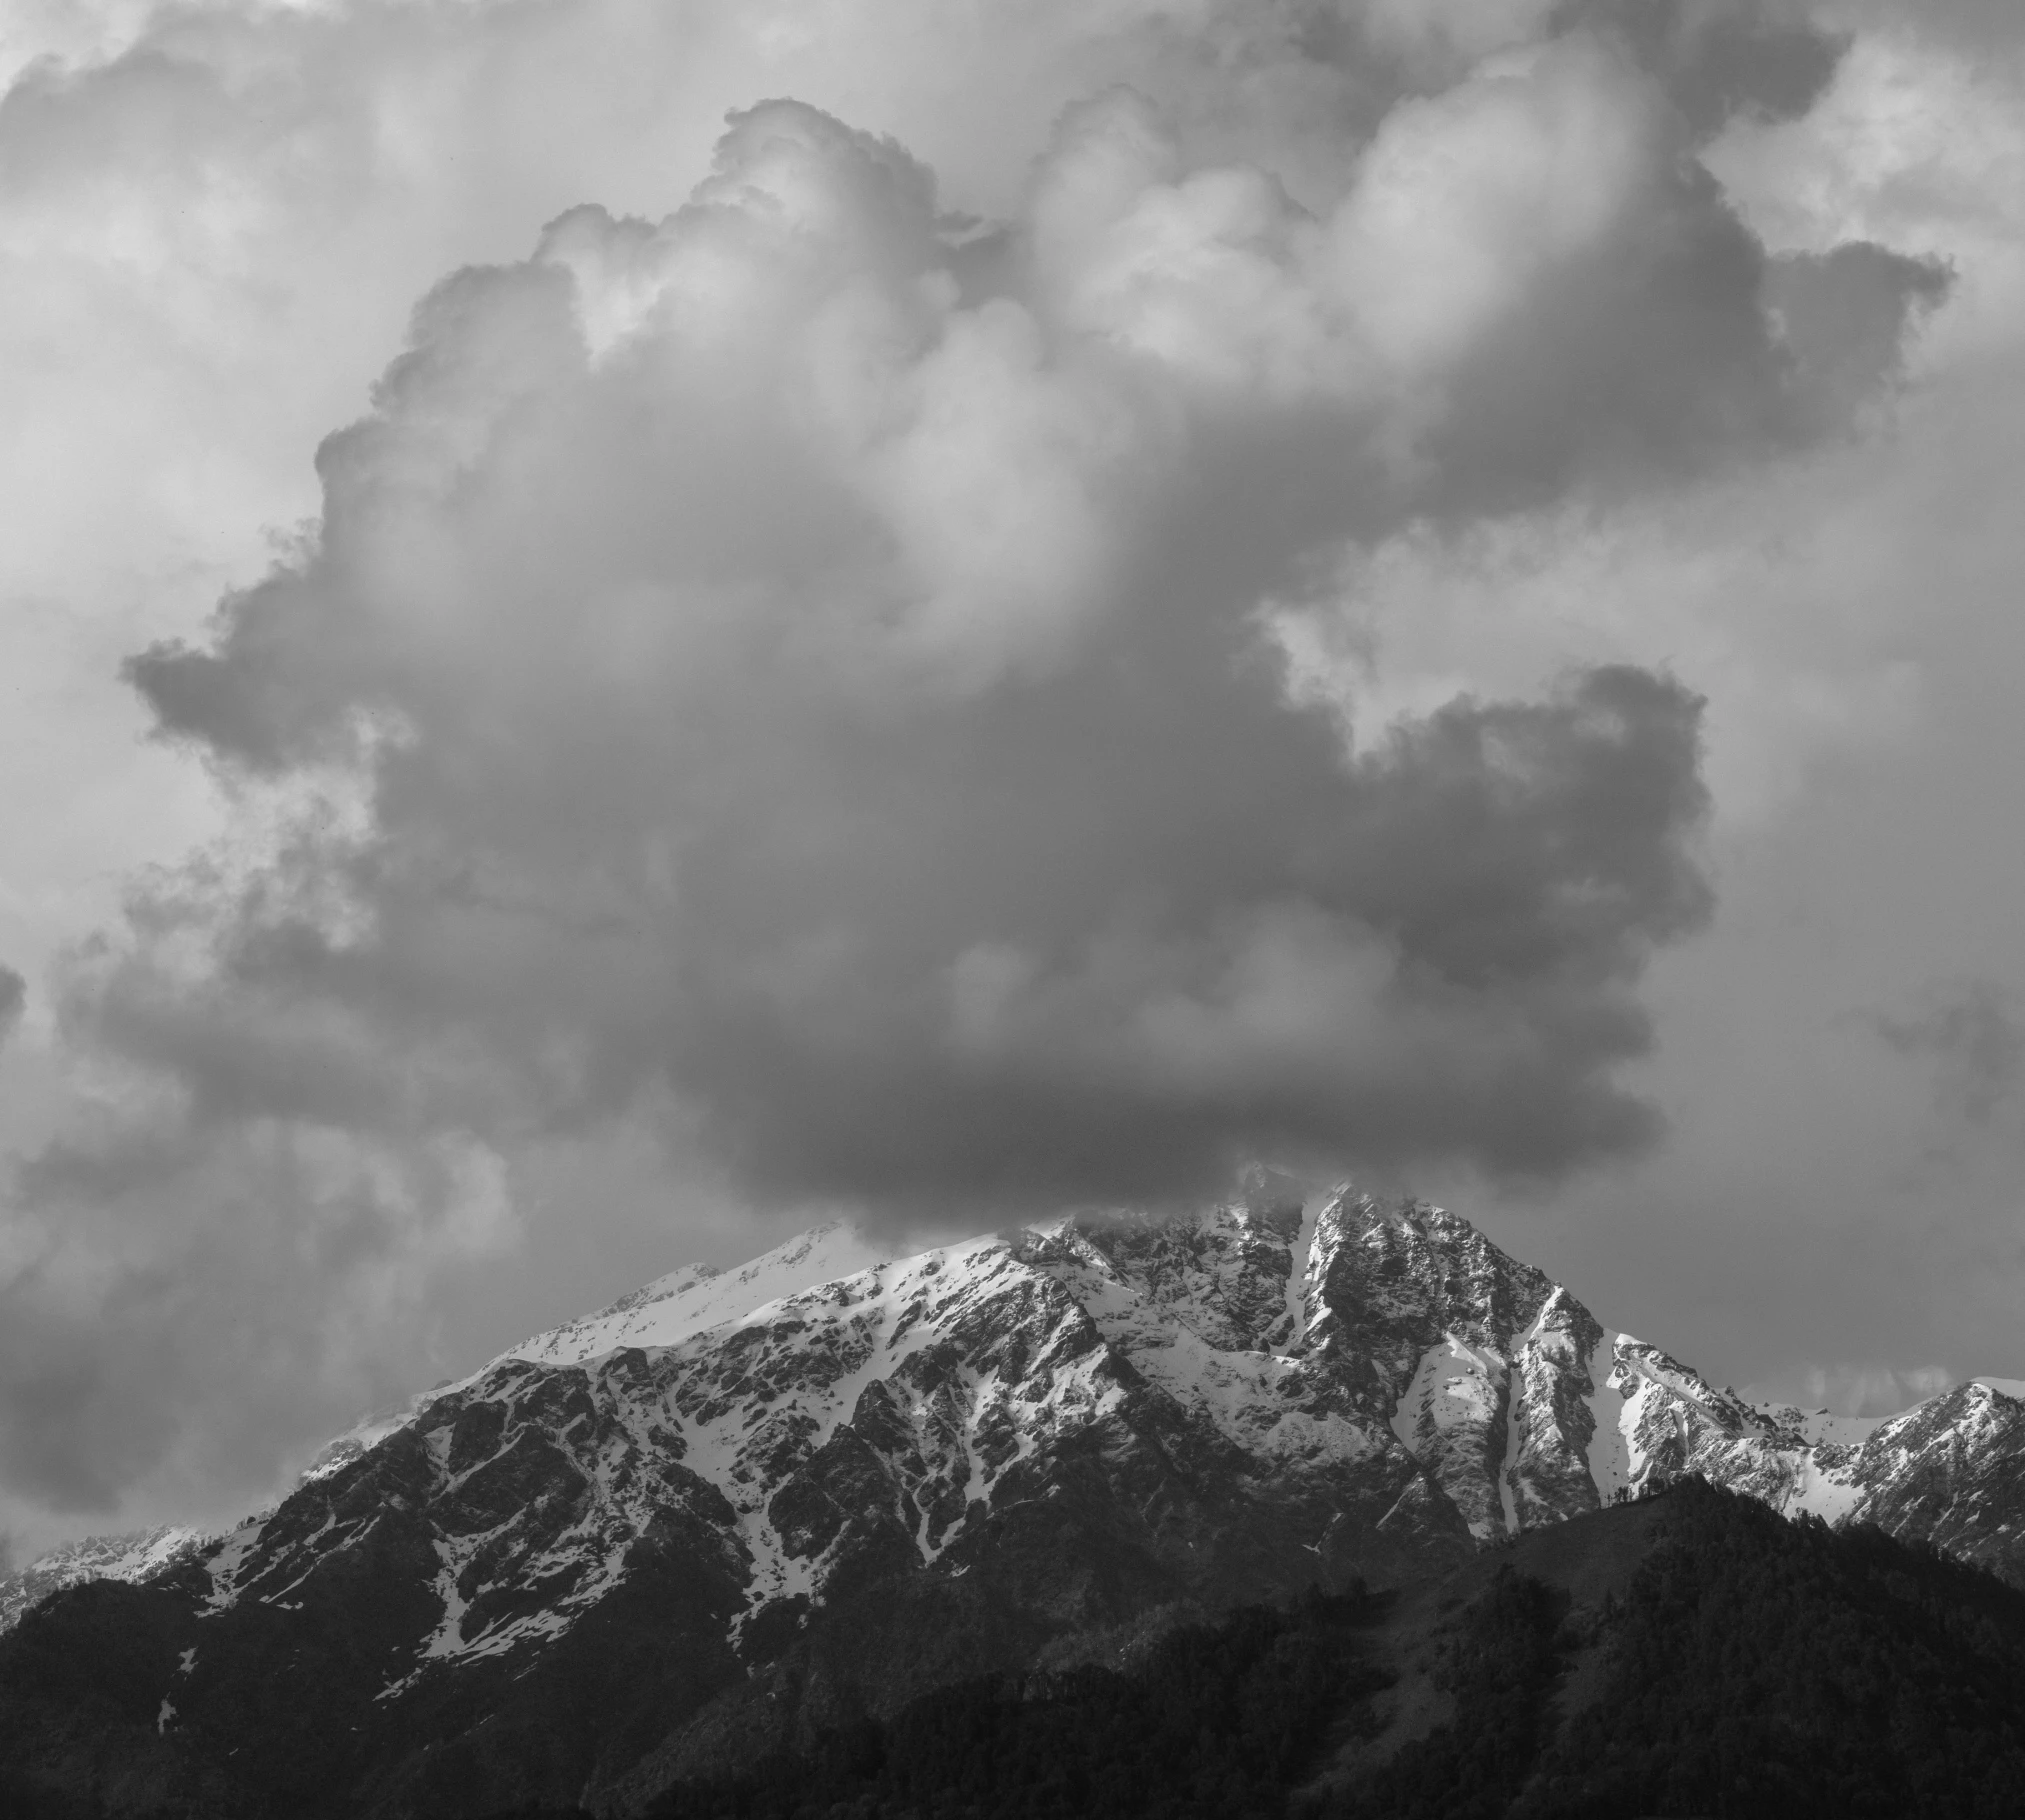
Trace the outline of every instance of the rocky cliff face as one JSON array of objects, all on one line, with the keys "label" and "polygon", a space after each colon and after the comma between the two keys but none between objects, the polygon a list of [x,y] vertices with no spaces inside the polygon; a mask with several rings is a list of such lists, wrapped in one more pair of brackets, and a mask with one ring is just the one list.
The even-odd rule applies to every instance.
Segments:
[{"label": "rocky cliff face", "polygon": [[[531,1339],[471,1378],[337,1444],[280,1506],[135,1588],[94,1588],[43,1608],[0,1648],[0,1703],[12,1699],[34,1774],[139,1811],[165,1789],[315,1812],[460,1813],[537,1799],[626,1809],[665,1782],[985,1670],[1105,1654],[1146,1624],[1321,1584],[1405,1579],[1671,1477],[1697,1472],[1786,1510],[1865,1518],[1937,1541],[2025,1582],[2025,1401],[1971,1385],[1875,1428],[1750,1407],[1649,1345],[1606,1329],[1570,1294],[1446,1211],[1343,1191],[1315,1199],[1264,1173],[1236,1200],[1178,1221],[1101,1212],[891,1261],[843,1226],[816,1231],[736,1272],[681,1271],[587,1319]],[[113,1653],[134,1710],[90,1726],[47,1692],[48,1668]]]}]

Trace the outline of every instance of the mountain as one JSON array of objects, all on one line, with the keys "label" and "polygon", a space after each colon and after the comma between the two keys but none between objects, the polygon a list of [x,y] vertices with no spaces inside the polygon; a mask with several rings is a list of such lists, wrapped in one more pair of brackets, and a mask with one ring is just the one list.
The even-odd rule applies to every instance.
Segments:
[{"label": "mountain", "polygon": [[2025,1582],[2025,1401],[1997,1384],[1970,1384],[1874,1427],[1748,1404],[1650,1345],[1605,1327],[1565,1288],[1508,1256],[1458,1215],[1342,1190],[1319,1198],[1262,1171],[1231,1201],[1179,1219],[1097,1211],[892,1261],[849,1226],[823,1227],[732,1273],[690,1268],[512,1350],[479,1372],[340,1440],[281,1504],[139,1585],[89,1584],[43,1604],[0,1644],[0,1764],[105,1813],[479,1814],[534,1800],[631,1812],[677,1780],[715,1774],[972,1677],[1110,1660],[1175,1624],[1306,1590],[1426,1583],[1497,1545],[1694,1473],[1785,1513],[1880,1523]]},{"label": "mountain", "polygon": [[1391,1686],[1378,1698],[1375,1730],[1349,1740],[1293,1807],[1302,1820],[1450,1820],[1473,1813],[1513,1820],[1623,1820],[1627,1816],[1722,1815],[1751,1820],[1999,1820],[2025,1812],[2025,1594],[1991,1575],[1863,1524],[1835,1530],[1811,1515],[1783,1523],[1757,1501],[1690,1479],[1655,1499],[1527,1535],[1503,1559],[1487,1559],[1389,1617]]},{"label": "mountain", "polygon": [[141,1581],[186,1558],[200,1553],[213,1538],[186,1526],[166,1525],[155,1528],[64,1543],[20,1569],[0,1576],[0,1632],[12,1628],[31,1607],[58,1590],[96,1580]]},{"label": "mountain", "polygon": [[1432,1583],[1395,1596],[1314,1597],[1168,1633],[1123,1669],[973,1680],[723,1778],[674,1783],[648,1807],[651,1820],[795,1820],[808,1815],[875,1815],[887,1820],[1162,1820],[1170,1816],[1286,1816],[1288,1820],[1623,1820],[1632,1815],[1721,1814],[1755,1820],[2006,1820],[2025,1809],[2025,1592],[1874,1529],[1783,1522],[1755,1501],[1690,1480],[1656,1496],[1535,1530]]}]

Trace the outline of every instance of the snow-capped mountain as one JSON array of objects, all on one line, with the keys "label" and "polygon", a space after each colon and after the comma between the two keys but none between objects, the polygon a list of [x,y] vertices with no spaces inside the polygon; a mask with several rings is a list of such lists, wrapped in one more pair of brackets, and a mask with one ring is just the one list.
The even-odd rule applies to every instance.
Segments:
[{"label": "snow-capped mountain", "polygon": [[20,1569],[0,1577],[0,1632],[11,1628],[27,1610],[56,1590],[96,1580],[141,1581],[203,1550],[213,1539],[189,1527],[169,1525],[149,1529],[64,1543]]},{"label": "snow-capped mountain", "polygon": [[155,1576],[144,1590],[164,1680],[153,1728],[130,1742],[136,1764],[208,1762],[227,1713],[240,1743],[250,1714],[273,1740],[261,1795],[314,1813],[329,1789],[353,1789],[353,1812],[458,1812],[540,1797],[622,1808],[665,1782],[969,1674],[1106,1654],[1146,1625],[1319,1584],[1401,1580],[1689,1472],[1794,1512],[1863,1519],[1938,1542],[2025,1585],[2025,1406],[2014,1385],[1970,1384],[1876,1425],[1751,1405],[1648,1344],[1605,1327],[1573,1295],[1444,1210],[1341,1190],[1318,1197],[1262,1172],[1234,1200],[1178,1220],[1103,1211],[894,1259],[849,1226],[823,1227],[733,1272],[690,1268],[510,1351],[476,1374],[339,1439],[280,1505]]}]

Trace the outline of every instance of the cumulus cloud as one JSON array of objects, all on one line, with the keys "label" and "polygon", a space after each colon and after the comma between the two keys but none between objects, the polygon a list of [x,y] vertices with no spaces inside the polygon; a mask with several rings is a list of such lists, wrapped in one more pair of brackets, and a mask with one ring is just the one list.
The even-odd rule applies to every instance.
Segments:
[{"label": "cumulus cloud", "polygon": [[[1609,1077],[1647,1038],[1629,990],[1650,948],[1695,925],[1706,899],[1686,846],[1701,809],[1693,698],[1629,669],[1591,674],[1542,704],[1458,702],[1353,764],[1326,709],[1292,702],[1258,610],[1329,539],[1542,486],[1534,452],[1560,435],[1565,486],[1604,448],[1664,467],[1760,448],[1781,432],[1776,352],[1756,284],[1713,289],[1672,347],[1649,309],[1708,235],[1750,252],[1707,186],[1674,182],[1658,110],[1608,47],[1582,40],[1545,49],[1383,129],[1346,195],[1317,216],[1255,169],[1195,168],[1142,97],[1113,92],[1066,118],[993,275],[978,283],[938,218],[932,177],[902,150],[792,102],[739,114],[692,202],[656,226],[575,210],[524,265],[460,274],[431,296],[369,419],[325,444],[322,539],[226,608],[211,646],[157,648],[131,669],[168,731],[257,776],[318,764],[367,767],[373,811],[359,840],[303,850],[358,925],[341,938],[265,901],[236,904],[186,1073],[212,1091],[218,1016],[343,1029],[313,1070],[257,1068],[262,1094],[316,1084],[333,1122],[380,1122],[386,1043],[416,1055],[458,1038],[493,1071],[486,1090],[567,1121],[662,1081],[761,1191],[923,1201],[1173,1189],[1261,1143],[1402,1163],[1436,1151],[1547,1171],[1638,1141],[1651,1125]],[[1769,407],[1697,426],[1616,385],[1573,414],[1560,387],[1472,389],[1538,352],[1541,296],[1612,266],[1646,352]],[[112,981],[101,1014],[159,1038]]]},{"label": "cumulus cloud", "polygon": [[4,1044],[19,1024],[25,1008],[27,991],[26,982],[20,972],[0,964],[0,1044]]},{"label": "cumulus cloud", "polygon": [[311,1407],[377,1402],[417,1353],[365,1343],[414,1319],[440,1276],[518,1241],[515,1176],[547,1148],[650,1125],[671,1154],[707,1157],[748,1205],[846,1200],[896,1220],[1197,1188],[1249,1152],[1382,1170],[1440,1161],[1537,1181],[1650,1145],[1661,1122],[1623,1076],[1652,1043],[1639,985],[1652,956],[1705,922],[1701,701],[1686,681],[1637,662],[1578,665],[1523,694],[1455,689],[1380,727],[1295,659],[1350,553],[1400,535],[1443,540],[1541,506],[1608,513],[1659,488],[1786,459],[1848,429],[1896,370],[1906,325],[1943,285],[1933,265],[1870,248],[1770,257],[1700,160],[1725,120],[1801,112],[1833,68],[1836,45],[1779,8],[1490,5],[1358,12],[1337,32],[1274,7],[1231,4],[1188,30],[1135,13],[986,220],[954,208],[917,148],[797,99],[739,107],[687,202],[660,220],[574,205],[518,260],[458,269],[427,293],[365,416],[320,446],[320,519],[198,636],[154,643],[127,670],[166,738],[205,757],[233,809],[224,838],[199,858],[136,882],[122,928],[70,955],[52,997],[79,1105],[20,1173],[0,1361],[0,1463],[40,1497],[103,1506],[177,1447],[178,1409],[209,1397],[247,1416],[207,1457],[236,1479]]}]

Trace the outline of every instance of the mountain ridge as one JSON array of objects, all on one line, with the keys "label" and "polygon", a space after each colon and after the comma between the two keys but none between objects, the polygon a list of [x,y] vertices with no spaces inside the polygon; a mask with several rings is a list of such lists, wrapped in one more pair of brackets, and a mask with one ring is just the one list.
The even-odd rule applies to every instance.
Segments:
[{"label": "mountain ridge", "polygon": [[[1254,1173],[1232,1199],[1175,1218],[1109,1208],[889,1259],[848,1226],[820,1227],[731,1272],[687,1268],[540,1336],[335,1444],[280,1504],[106,1599],[160,1644],[135,1686],[164,1684],[124,1722],[139,1780],[215,1775],[310,1813],[478,1812],[478,1793],[631,1811],[665,1785],[896,1707],[954,1679],[1082,1659],[1148,1627],[1301,1592],[1426,1580],[1503,1541],[1695,1474],[1788,1514],[1881,1524],[2025,1582],[2025,1400],[1973,1381],[1866,1430],[1745,1402],[1658,1348],[1604,1325],[1574,1294],[1446,1210]],[[18,1632],[24,1649],[106,1650],[75,1592],[43,1606]],[[255,1712],[272,1734],[264,1764],[220,1767]],[[328,1709],[306,1732],[290,1695]]]},{"label": "mountain ridge", "polygon": [[[1579,1349],[1591,1380],[1587,1477],[1601,1499],[1633,1490],[1655,1466],[1680,1472],[1690,1458],[1718,1484],[1749,1480],[1740,1459],[1710,1460],[1715,1435],[1766,1441],[1782,1461],[1763,1465],[1761,1497],[1791,1515],[1802,1509],[1834,1521],[1855,1515],[1869,1490],[1859,1461],[1883,1430],[1891,1440],[1932,1429],[1937,1406],[1958,1416],[1987,1393],[2005,1405],[2025,1403],[2025,1382],[1980,1375],[1889,1417],[1842,1417],[1745,1399],[1628,1333],[1604,1329],[1568,1289],[1504,1253],[1462,1217],[1416,1199],[1389,1204],[1388,1218],[1403,1229],[1428,1230],[1483,1283],[1498,1275],[1471,1252],[1494,1253],[1540,1308],[1508,1360],[1495,1345],[1480,1353],[1455,1331],[1497,1314],[1488,1302],[1443,1325],[1446,1345],[1428,1349],[1385,1418],[1402,1445],[1440,1470],[1460,1431],[1464,1447],[1509,1433],[1515,1409],[1494,1409],[1500,1391],[1552,1398],[1553,1389],[1521,1381],[1550,1375],[1549,1354]],[[739,1266],[685,1265],[593,1312],[519,1341],[464,1378],[437,1386],[403,1407],[368,1418],[321,1449],[297,1485],[327,1476],[417,1420],[428,1406],[513,1363],[579,1367],[623,1348],[659,1348],[750,1319],[780,1300],[993,1241],[986,1236],[897,1258],[852,1222],[823,1222]],[[89,1578],[143,1579],[180,1555],[224,1539],[178,1524],[66,1542],[0,1580],[0,1631],[12,1626],[35,1596]],[[1515,1467],[1566,1469],[1541,1459],[1539,1447],[1493,1474],[1496,1508],[1464,1469],[1450,1489],[1481,1542],[1551,1516],[1553,1508]],[[1645,1400],[1645,1385],[1666,1414],[1685,1404],[1713,1434],[1684,1438],[1680,1458],[1671,1459],[1658,1423],[1599,1421],[1601,1405]],[[1306,1336],[1303,1280],[1312,1258],[1286,1273],[1284,1318],[1263,1338],[1277,1355]],[[1121,1210],[1061,1217],[1018,1231],[1031,1241],[1057,1237],[1079,1218],[1094,1224],[1148,1222],[1150,1216]],[[1385,1205],[1346,1186],[1303,1203],[1301,1243],[1311,1244],[1317,1206],[1353,1198],[1373,1208]]]}]

